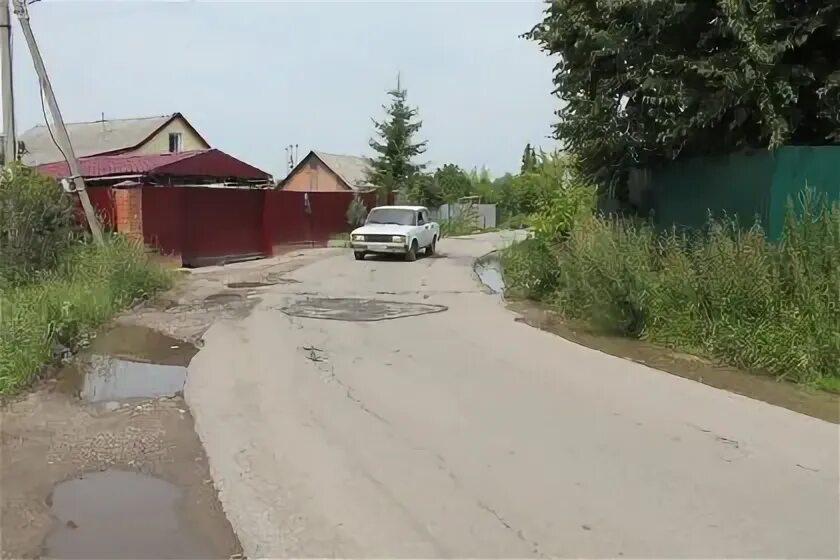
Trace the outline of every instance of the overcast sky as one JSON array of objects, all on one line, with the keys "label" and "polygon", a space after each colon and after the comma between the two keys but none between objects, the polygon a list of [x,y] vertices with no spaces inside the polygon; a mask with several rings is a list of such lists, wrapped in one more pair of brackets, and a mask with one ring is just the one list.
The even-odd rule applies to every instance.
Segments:
[{"label": "overcast sky", "polygon": [[[526,142],[551,148],[550,128],[557,103],[550,93],[552,62],[535,45],[518,37],[541,19],[542,3],[526,1],[494,2],[154,2],[45,0],[30,6],[31,20],[66,122],[128,117],[182,112],[212,145],[278,175],[284,174],[284,145],[299,143],[301,158],[308,149],[370,156],[367,141],[372,133],[371,116],[381,117],[381,108],[399,70],[411,104],[418,107],[424,124],[421,137],[430,143],[425,157],[433,166],[452,161],[466,168],[487,166],[494,175],[516,170]],[[36,79],[25,44],[14,21],[16,112],[19,132],[43,121]]]}]

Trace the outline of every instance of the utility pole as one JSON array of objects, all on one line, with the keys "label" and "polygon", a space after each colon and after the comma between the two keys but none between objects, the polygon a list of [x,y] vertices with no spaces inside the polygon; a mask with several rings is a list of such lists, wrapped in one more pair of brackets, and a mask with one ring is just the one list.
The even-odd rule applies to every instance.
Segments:
[{"label": "utility pole", "polygon": [[43,95],[46,101],[55,126],[56,142],[68,165],[71,175],[69,179],[74,185],[74,191],[78,193],[91,232],[96,243],[100,245],[104,244],[101,227],[87,193],[85,183],[67,131],[42,58],[30,25],[27,4],[27,0],[13,0],[15,13],[20,23],[22,31],[27,43],[40,83]]},{"label": "utility pole", "polygon": [[2,82],[2,103],[4,140],[3,147],[4,163],[8,165],[17,159],[17,145],[14,115],[14,103],[12,69],[12,41],[9,0],[0,0],[0,78]]}]

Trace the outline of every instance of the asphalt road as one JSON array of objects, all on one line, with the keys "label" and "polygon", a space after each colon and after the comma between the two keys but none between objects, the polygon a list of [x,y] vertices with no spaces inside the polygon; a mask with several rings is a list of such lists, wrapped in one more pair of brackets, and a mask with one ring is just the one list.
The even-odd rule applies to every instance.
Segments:
[{"label": "asphalt road", "polygon": [[[205,346],[192,362],[186,391],[224,508],[249,557],[824,557],[838,557],[838,426],[606,355],[518,323],[497,297],[484,292],[471,271],[472,260],[502,242],[498,234],[475,239],[443,241],[438,248],[447,256],[410,263],[373,260],[355,262],[349,252],[326,257],[289,275],[300,282],[262,289],[262,301],[247,319],[218,321],[205,335]],[[408,316],[379,321],[371,319],[402,314]],[[361,298],[372,302],[342,301],[335,298]]]}]

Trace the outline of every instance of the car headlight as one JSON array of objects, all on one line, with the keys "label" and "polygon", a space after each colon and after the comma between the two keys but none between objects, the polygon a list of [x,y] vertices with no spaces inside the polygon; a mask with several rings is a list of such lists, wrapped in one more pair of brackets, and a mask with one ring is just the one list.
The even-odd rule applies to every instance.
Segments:
[{"label": "car headlight", "polygon": [[392,236],[392,242],[399,243],[401,243],[405,241],[405,237],[400,235],[394,235],[396,236]]},{"label": "car headlight", "polygon": [[364,235],[358,234],[352,236],[352,240],[355,241],[364,241],[365,239]]}]

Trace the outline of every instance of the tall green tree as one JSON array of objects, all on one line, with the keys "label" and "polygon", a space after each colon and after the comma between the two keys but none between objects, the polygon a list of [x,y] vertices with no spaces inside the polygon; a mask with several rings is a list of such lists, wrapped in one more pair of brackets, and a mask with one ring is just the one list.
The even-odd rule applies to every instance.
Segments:
[{"label": "tall green tree", "polygon": [[390,104],[383,107],[387,116],[381,121],[373,120],[377,135],[368,142],[377,155],[370,160],[371,168],[367,179],[378,188],[380,200],[388,200],[393,191],[407,188],[412,180],[425,166],[416,162],[415,158],[425,152],[427,141],[416,142],[414,138],[422,126],[422,121],[417,120],[418,110],[408,105],[406,89],[402,88],[398,75],[396,88],[388,92]]},{"label": "tall green tree", "polygon": [[562,101],[554,134],[577,159],[586,174],[604,184],[619,184],[629,168],[667,160],[753,148],[775,147],[785,143],[808,144],[837,143],[840,136],[840,2],[832,0],[554,0],[546,7],[544,19],[525,35],[557,58],[554,81],[556,93]]},{"label": "tall green tree", "polygon": [[532,171],[536,168],[537,164],[537,158],[536,153],[533,147],[528,143],[525,147],[522,158],[521,165],[521,173],[526,173]]}]

